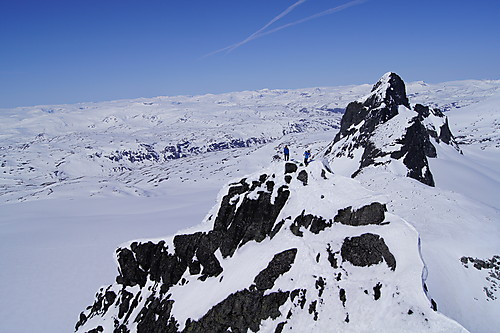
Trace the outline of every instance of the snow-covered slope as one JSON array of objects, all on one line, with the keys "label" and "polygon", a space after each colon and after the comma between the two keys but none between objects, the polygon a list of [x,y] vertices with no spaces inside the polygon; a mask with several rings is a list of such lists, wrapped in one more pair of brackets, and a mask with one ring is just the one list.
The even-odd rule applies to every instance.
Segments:
[{"label": "snow-covered slope", "polygon": [[[87,306],[99,284],[112,284],[114,266],[108,255],[119,244],[128,240],[146,238],[141,244],[158,237],[172,243],[175,231],[199,223],[215,201],[217,191],[232,178],[236,184],[244,177],[258,179],[263,172],[277,179],[273,192],[284,182],[282,162],[270,163],[285,143],[291,147],[292,159],[299,159],[304,149],[311,149],[317,160],[338,131],[342,114],[348,103],[370,94],[371,85],[363,86],[235,93],[219,95],[167,97],[77,105],[50,106],[0,110],[0,187],[1,261],[4,267],[0,272],[0,331],[70,331],[77,320],[75,315]],[[446,111],[450,128],[463,153],[448,145],[435,143],[437,158],[427,159],[436,187],[430,187],[405,176],[407,168],[364,168],[354,179],[332,160],[330,166],[334,173],[321,177],[322,164],[318,162],[308,166],[309,185],[305,186],[297,179],[298,171],[291,173],[290,198],[279,214],[290,214],[277,234],[260,242],[251,241],[238,248],[232,257],[218,258],[224,270],[222,282],[211,276],[205,281],[220,286],[203,302],[181,303],[191,298],[176,297],[173,313],[181,326],[188,316],[201,316],[208,307],[230,291],[248,289],[280,250],[298,249],[290,269],[277,277],[273,288],[265,292],[290,291],[295,285],[308,290],[303,308],[297,303],[301,295],[286,300],[283,306],[295,310],[287,323],[299,330],[302,320],[323,326],[326,303],[334,307],[337,318],[329,318],[334,325],[360,330],[356,307],[381,308],[403,327],[432,330],[449,325],[460,330],[460,325],[429,309],[431,297],[437,304],[438,311],[455,320],[472,332],[494,332],[498,324],[498,255],[500,251],[499,208],[498,98],[500,94],[500,81],[463,81],[437,84],[418,82],[405,85],[412,107],[418,103]],[[300,206],[328,221],[338,215],[340,209],[351,206],[355,209],[374,202],[386,204],[383,225],[349,226],[336,221],[316,235],[309,227],[298,227],[303,237],[295,235],[290,227],[301,213]],[[344,239],[359,236],[365,232],[381,236],[397,263],[394,271],[384,261],[370,267],[357,267],[348,261],[342,262],[340,252]],[[385,292],[397,286],[408,292],[408,305],[421,310],[431,323],[426,327],[421,315],[394,302]],[[206,286],[193,275],[187,285],[171,287],[184,293],[194,285]],[[207,223],[181,233],[208,232],[212,222]],[[339,267],[333,268],[324,243],[329,243]],[[325,273],[350,272],[338,282]],[[270,330],[281,322],[263,320],[263,329]],[[417,285],[423,274],[428,291]],[[238,263],[253,258],[247,270]],[[278,240],[289,242],[290,247],[280,248]],[[302,264],[318,271],[297,270]],[[98,315],[84,325],[99,323]],[[358,272],[370,272],[373,277],[359,276]],[[230,187],[226,186],[221,192],[219,202]],[[399,270],[407,259],[408,271]],[[297,285],[285,281],[291,275]],[[286,252],[278,260],[292,257]],[[226,274],[237,274],[229,282]],[[129,242],[120,247],[124,250],[134,242]],[[116,314],[111,306],[108,315]]]},{"label": "snow-covered slope", "polygon": [[[207,216],[202,227],[162,240],[133,242],[117,250],[119,273],[115,285],[100,289],[93,305],[81,314],[76,331],[102,330],[107,331],[223,332],[228,331],[280,332],[284,330],[299,332],[314,330],[327,331],[432,331],[467,331],[461,325],[437,313],[437,305],[430,295],[445,282],[438,282],[448,271],[461,282],[468,281],[473,292],[457,297],[464,284],[447,281],[447,293],[437,292],[447,311],[456,315],[463,307],[452,301],[460,298],[459,304],[477,303],[470,316],[462,319],[466,326],[484,331],[496,327],[494,319],[479,324],[472,319],[481,313],[494,313],[499,306],[487,302],[497,299],[497,241],[500,229],[488,220],[492,212],[474,212],[477,221],[468,223],[456,197],[451,203],[442,202],[441,196],[451,200],[454,196],[435,187],[429,159],[438,159],[443,151],[456,160],[463,156],[449,128],[447,118],[441,111],[418,104],[411,108],[403,81],[395,73],[386,73],[365,97],[348,105],[334,141],[325,151],[324,156],[308,165],[276,162],[274,166],[230,185],[221,194],[218,203]],[[453,241],[432,240],[444,227],[431,228],[426,223],[443,218],[454,219],[456,224],[446,230],[456,236]],[[490,272],[489,281],[471,277],[468,266],[479,263]],[[464,228],[487,230],[488,235],[472,236],[463,233]],[[454,251],[435,256],[434,251],[442,245]],[[411,225],[421,225],[426,237],[421,244],[418,231]],[[421,258],[422,244],[431,254],[428,259]],[[430,288],[426,285],[429,274],[433,274]],[[418,194],[405,203],[408,193]],[[476,293],[483,288],[486,292],[482,298]],[[483,241],[480,252],[476,244]],[[424,214],[431,215],[422,223]],[[427,267],[423,260],[433,263]],[[435,209],[440,215],[431,214]]]},{"label": "snow-covered slope", "polygon": [[[355,177],[364,187],[376,190],[389,196],[388,209],[408,221],[419,231],[422,241],[422,252],[427,264],[425,274],[428,278],[429,293],[435,297],[445,313],[458,320],[473,332],[494,332],[499,323],[496,314],[498,310],[500,260],[499,251],[500,219],[498,207],[499,175],[489,168],[498,163],[498,116],[500,108],[494,96],[468,109],[446,113],[452,117],[456,114],[461,126],[457,126],[459,137],[455,139],[448,125],[448,117],[437,110],[417,104],[411,106],[405,96],[404,85],[394,73],[387,73],[365,98],[348,106],[339,132],[325,154],[332,168],[342,175]],[[493,321],[476,321],[478,317],[488,318]],[[456,141],[468,144],[463,146],[464,154]],[[487,151],[488,155],[478,153],[478,149]],[[433,190],[422,184],[438,187]],[[400,176],[414,178],[418,183]],[[485,158],[490,159],[490,163],[485,163]]]},{"label": "snow-covered slope", "polygon": [[[45,106],[0,110],[0,202],[14,202],[38,199],[87,196],[131,195],[148,196],[164,194],[170,183],[206,180],[222,185],[229,178],[237,178],[256,171],[264,165],[259,164],[254,168],[232,168],[236,164],[249,164],[238,161],[267,144],[276,151],[265,152],[273,155],[280,150],[282,142],[291,143],[296,156],[313,143],[330,141],[338,129],[343,111],[348,103],[363,97],[370,92],[370,85],[292,90],[267,90],[199,96],[183,96],[55,106]],[[461,110],[500,93],[500,81],[464,81],[436,84],[417,82],[409,84],[407,89],[412,102],[438,107],[442,110]]]},{"label": "snow-covered slope", "polygon": [[414,228],[398,216],[384,211],[388,198],[366,189],[355,180],[329,173],[320,161],[314,161],[307,167],[278,163],[237,183],[231,184],[222,191],[218,204],[207,216],[202,226],[171,238],[130,243],[116,251],[120,274],[115,285],[101,289],[92,307],[83,312],[77,325],[78,333],[90,330],[148,332],[244,332],[248,330],[263,332],[308,332],[312,331],[331,332],[343,331],[358,332],[374,331],[395,332],[425,331],[436,332],[466,332],[459,324],[434,311],[431,302],[425,295],[422,278],[424,264],[420,256],[418,234]]}]

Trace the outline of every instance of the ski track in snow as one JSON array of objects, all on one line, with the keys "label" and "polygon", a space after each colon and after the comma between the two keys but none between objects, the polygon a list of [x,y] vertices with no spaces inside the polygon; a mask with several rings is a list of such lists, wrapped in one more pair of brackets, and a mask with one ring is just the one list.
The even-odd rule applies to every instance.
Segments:
[{"label": "ski track in snow", "polygon": [[[313,156],[331,142],[338,129],[343,110],[349,102],[362,98],[370,92],[371,85],[289,90],[265,90],[202,96],[182,96],[54,106],[42,106],[0,110],[0,291],[0,332],[67,332],[73,330],[79,314],[92,300],[92,296],[101,284],[112,284],[116,269],[112,255],[118,245],[133,239],[159,238],[199,224],[217,200],[217,194],[223,185],[267,167],[285,144],[290,146],[292,159],[301,160],[304,149],[311,149]],[[480,304],[468,312],[460,305],[472,299],[485,299],[484,290],[463,290],[464,281],[454,281],[453,273],[463,269],[459,257],[468,256],[486,259],[500,252],[499,236],[500,158],[500,81],[459,81],[436,84],[417,82],[406,84],[410,102],[437,107],[447,112],[452,132],[462,144],[463,156],[459,158],[442,147],[438,149],[438,159],[430,160],[430,167],[436,179],[436,189],[423,187],[409,179],[396,187],[390,175],[371,175],[369,171],[360,176],[361,185],[382,195],[395,197],[387,207],[416,228],[421,237],[423,258],[429,271],[428,286],[441,311],[474,332],[494,332],[494,327],[486,327],[473,316],[499,317]],[[486,272],[470,269],[470,276],[477,284],[487,286]],[[168,159],[179,152],[186,157]],[[174,153],[165,147],[175,147]]]}]

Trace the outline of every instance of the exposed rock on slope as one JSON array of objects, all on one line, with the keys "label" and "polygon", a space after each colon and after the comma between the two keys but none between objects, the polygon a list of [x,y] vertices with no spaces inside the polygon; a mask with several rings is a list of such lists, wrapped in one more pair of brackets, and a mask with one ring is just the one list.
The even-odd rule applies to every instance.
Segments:
[{"label": "exposed rock on slope", "polygon": [[375,194],[350,177],[331,173],[342,163],[355,167],[353,177],[365,168],[383,166],[398,175],[408,176],[428,185],[435,185],[426,159],[437,155],[433,143],[443,142],[456,147],[445,117],[439,111],[418,105],[411,111],[403,82],[396,74],[387,73],[374,87],[364,101],[349,104],[338,135],[326,152],[331,161],[314,161],[307,167],[292,162],[273,164],[263,172],[230,184],[222,191],[218,202],[198,230],[155,241],[134,242],[117,250],[119,273],[115,284],[99,291],[93,304],[82,313],[76,327],[77,332],[262,332],[349,331],[353,332],[376,331],[392,332],[411,331],[466,331],[457,323],[436,312],[437,306],[424,289],[424,265],[420,256],[418,233],[401,218],[386,210],[388,198]]},{"label": "exposed rock on slope", "polygon": [[437,157],[436,149],[433,144],[445,143],[459,149],[449,128],[447,119],[441,111],[418,104],[411,108],[406,92],[405,84],[396,73],[386,73],[374,86],[370,94],[361,101],[352,102],[347,107],[341,122],[341,127],[333,142],[324,153],[331,160],[334,170],[340,169],[354,177],[365,168],[382,166],[393,171],[404,173],[409,177],[431,186],[436,185],[427,159]]},{"label": "exposed rock on slope", "polygon": [[[262,174],[257,174],[228,185],[221,193],[220,200],[198,230],[164,239],[145,242],[134,242],[117,250],[119,273],[116,283],[99,291],[93,304],[82,313],[76,327],[77,332],[301,332],[316,330],[324,332],[346,330],[354,332],[367,331],[464,331],[461,326],[433,310],[422,286],[422,271],[424,267],[419,254],[418,235],[405,221],[387,211],[384,200],[360,186],[355,180],[331,174],[318,160],[305,167],[295,165],[275,163]],[[307,175],[307,183],[297,177],[301,173]]]}]

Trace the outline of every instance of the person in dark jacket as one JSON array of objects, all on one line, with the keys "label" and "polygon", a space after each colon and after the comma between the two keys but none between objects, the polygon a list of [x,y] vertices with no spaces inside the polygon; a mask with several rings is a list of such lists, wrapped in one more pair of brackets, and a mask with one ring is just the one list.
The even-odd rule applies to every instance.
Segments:
[{"label": "person in dark jacket", "polygon": [[305,166],[307,166],[309,162],[309,159],[311,156],[310,150],[306,150],[304,153],[304,162]]},{"label": "person in dark jacket", "polygon": [[285,161],[289,161],[289,149],[287,145],[285,145],[284,149],[283,153],[284,151],[284,159]]}]

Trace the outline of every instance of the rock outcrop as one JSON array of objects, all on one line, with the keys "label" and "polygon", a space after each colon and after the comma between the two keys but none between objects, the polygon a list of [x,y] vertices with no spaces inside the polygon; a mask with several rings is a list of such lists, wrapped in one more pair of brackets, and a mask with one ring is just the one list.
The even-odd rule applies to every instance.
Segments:
[{"label": "rock outcrop", "polygon": [[387,73],[375,84],[370,94],[361,101],[351,102],[347,107],[341,122],[341,127],[333,142],[325,151],[325,155],[335,164],[335,160],[350,159],[350,175],[354,177],[367,167],[384,167],[391,170],[389,164],[402,164],[407,176],[430,186],[434,186],[435,182],[429,166],[428,159],[438,157],[434,144],[444,143],[451,146],[460,151],[448,125],[447,117],[439,110],[431,108],[418,104],[412,108],[407,97],[405,85],[402,79],[396,73]]},{"label": "rock outcrop", "polygon": [[[274,163],[265,173],[247,177],[226,187],[219,202],[196,232],[176,235],[168,239],[134,242],[116,251],[119,273],[114,284],[99,290],[93,304],[81,313],[76,328],[77,332],[300,332],[314,328],[320,331],[355,328],[369,320],[371,328],[380,329],[394,325],[404,330],[410,327],[433,331],[432,327],[461,329],[459,325],[433,311],[431,301],[426,298],[419,275],[413,277],[414,267],[422,267],[415,231],[394,215],[388,221],[386,205],[378,201],[370,201],[370,194],[353,180],[332,174],[322,163],[316,161],[305,167],[290,163]],[[332,198],[346,191],[352,193],[352,205],[348,206]],[[393,320],[392,324],[375,316],[380,306]],[[337,176],[350,184],[346,187],[336,186]],[[306,185],[301,174],[307,173]],[[421,313],[419,317],[409,315],[415,312]]]}]

